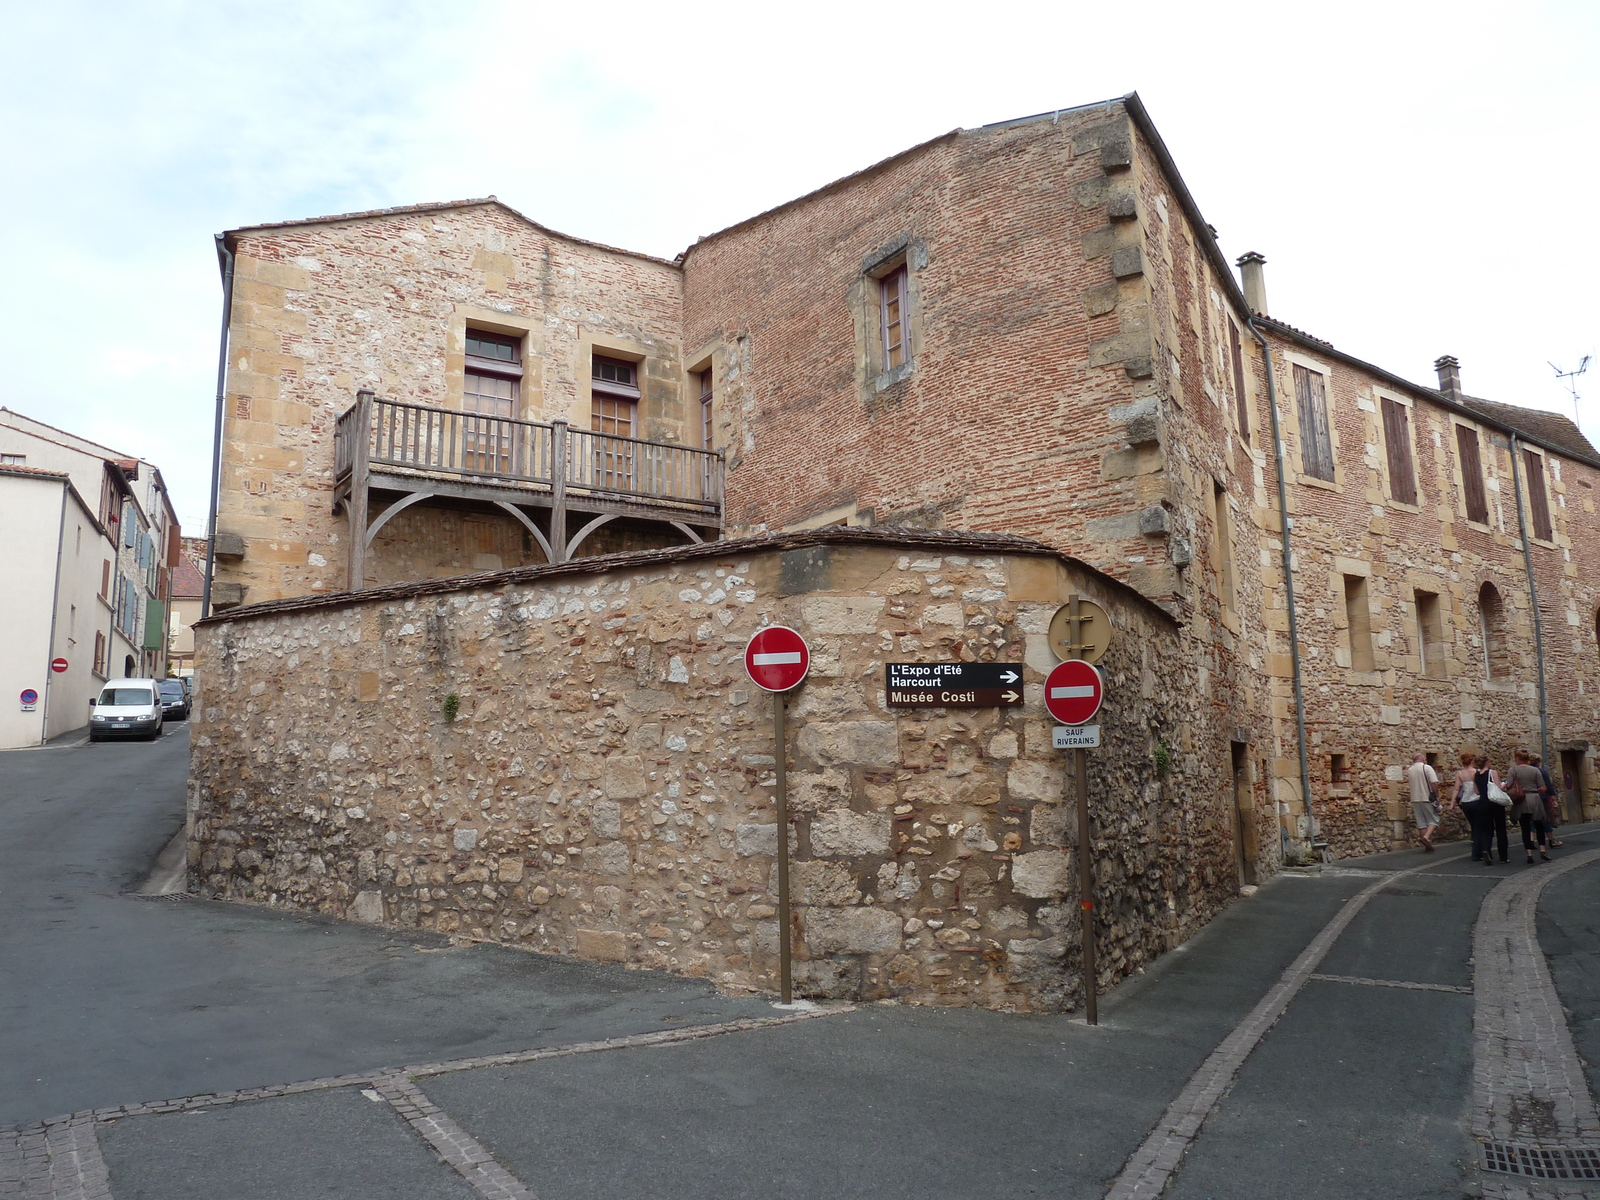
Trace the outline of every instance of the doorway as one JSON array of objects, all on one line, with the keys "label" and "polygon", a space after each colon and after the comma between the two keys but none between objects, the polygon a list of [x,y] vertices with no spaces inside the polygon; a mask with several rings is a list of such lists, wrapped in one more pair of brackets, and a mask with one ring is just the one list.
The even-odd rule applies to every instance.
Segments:
[{"label": "doorway", "polygon": [[1563,819],[1568,822],[1579,823],[1585,820],[1582,783],[1583,752],[1573,750],[1565,750],[1560,753],[1560,777],[1556,780],[1562,799]]},{"label": "doorway", "polygon": [[1253,886],[1257,883],[1258,833],[1256,826],[1253,790],[1251,785],[1247,743],[1231,742],[1231,757],[1234,839],[1236,862],[1241,886]]}]

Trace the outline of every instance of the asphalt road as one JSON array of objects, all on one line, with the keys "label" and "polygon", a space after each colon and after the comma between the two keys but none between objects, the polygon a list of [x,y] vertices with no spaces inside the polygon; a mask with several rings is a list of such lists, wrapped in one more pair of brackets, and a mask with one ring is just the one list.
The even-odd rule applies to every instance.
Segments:
[{"label": "asphalt road", "polygon": [[[112,744],[0,754],[0,1128],[73,1112],[366,1072],[374,1077],[246,1102],[196,1100],[168,1113],[102,1114],[94,1133],[115,1200],[273,1200],[284,1196],[470,1198],[492,1193],[438,1160],[445,1144],[380,1093],[379,1069],[445,1063],[413,1075],[422,1093],[496,1164],[542,1200],[862,1196],[967,1199],[994,1195],[1101,1198],[1178,1094],[1331,920],[1362,906],[1234,1075],[1163,1194],[1185,1200],[1458,1196],[1480,1193],[1469,1104],[1475,1062],[1473,932],[1485,895],[1526,867],[1471,867],[1459,849],[1378,857],[1319,873],[1282,875],[1102,1002],[1098,1029],[1076,1019],[870,1005],[785,1024],[692,1038],[714,1024],[782,1016],[764,1000],[721,997],[698,982],[240,906],[131,895],[182,820],[187,731],[180,723],[157,744]],[[1538,905],[1538,933],[1579,1054],[1600,1064],[1600,863],[1554,876]],[[448,1070],[449,1060],[659,1033],[658,1043]],[[4,1133],[0,1133],[0,1198],[77,1195],[35,1181],[8,1191]],[[1567,854],[1600,845],[1600,832],[1570,831]],[[1426,867],[1364,894],[1393,871]]]}]

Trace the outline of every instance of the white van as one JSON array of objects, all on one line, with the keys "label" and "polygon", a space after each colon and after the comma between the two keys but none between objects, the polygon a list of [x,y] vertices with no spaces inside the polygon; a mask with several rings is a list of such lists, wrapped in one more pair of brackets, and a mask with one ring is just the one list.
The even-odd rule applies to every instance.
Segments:
[{"label": "white van", "polygon": [[162,729],[164,713],[157,679],[116,679],[105,684],[97,700],[91,700],[90,741],[99,741],[109,737],[158,737]]}]

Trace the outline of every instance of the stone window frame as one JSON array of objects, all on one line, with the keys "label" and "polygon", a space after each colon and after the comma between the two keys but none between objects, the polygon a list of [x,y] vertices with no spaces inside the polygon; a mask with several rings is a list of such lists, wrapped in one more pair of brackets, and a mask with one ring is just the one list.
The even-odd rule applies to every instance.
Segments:
[{"label": "stone window frame", "polygon": [[[921,275],[928,265],[927,245],[907,231],[863,258],[860,272],[850,290],[849,302],[854,316],[858,370],[864,396],[869,398],[908,380],[914,374],[922,347],[922,298]],[[905,344],[905,360],[895,367],[886,367],[882,313],[882,283],[901,270],[905,270],[904,310],[901,315]]]},{"label": "stone window frame", "polygon": [[[682,376],[681,393],[685,400],[685,422],[695,433],[690,442],[699,448],[712,449],[729,446],[732,440],[725,395],[726,375],[724,346],[719,340],[694,354],[685,356]],[[701,380],[710,381],[712,436],[709,445],[704,438],[704,414],[697,409],[702,400]]]},{"label": "stone window frame", "polygon": [[[1451,652],[1452,632],[1450,590],[1444,581],[1433,576],[1421,574],[1408,574],[1405,580],[1410,631],[1414,631],[1416,643],[1416,671],[1412,673],[1415,680],[1425,683],[1449,685],[1453,679],[1452,670],[1453,657]],[[1424,624],[1422,608],[1418,601],[1419,594],[1432,596],[1434,600],[1438,639],[1431,654],[1428,649],[1427,630]],[[1440,669],[1436,672],[1430,669],[1434,664]]]},{"label": "stone window frame", "polygon": [[[1493,690],[1516,691],[1518,683],[1511,659],[1512,628],[1506,590],[1490,575],[1480,575],[1477,580],[1472,598],[1477,610],[1477,624],[1480,643],[1482,674],[1480,678],[1481,686]],[[1482,604],[1485,589],[1492,591],[1499,620],[1492,622],[1489,610]],[[1498,633],[1498,656],[1493,652],[1496,648],[1492,643],[1491,632]],[[1504,669],[1499,673],[1494,670],[1497,657]]]},{"label": "stone window frame", "polygon": [[[1384,504],[1409,513],[1422,513],[1427,498],[1418,450],[1420,435],[1417,403],[1414,398],[1399,392],[1381,387],[1373,387],[1374,413],[1382,450],[1379,466],[1383,482]],[[1410,458],[1413,484],[1416,495],[1415,503],[1395,498],[1390,468],[1388,432],[1383,419],[1383,400],[1388,400],[1406,410],[1409,435],[1407,448]]]},{"label": "stone window frame", "polygon": [[[1491,492],[1498,497],[1498,490],[1489,488],[1490,480],[1494,479],[1498,488],[1498,477],[1491,475],[1493,452],[1496,448],[1482,425],[1453,413],[1450,416],[1450,443],[1448,449],[1451,461],[1452,476],[1456,492],[1456,513],[1464,523],[1475,529],[1493,533],[1497,528],[1495,518],[1498,506],[1490,501]],[[1473,432],[1477,437],[1487,522],[1479,522],[1469,516],[1466,497],[1467,487],[1460,454],[1457,427],[1463,427]]]},{"label": "stone window frame", "polygon": [[633,363],[637,366],[638,397],[634,437],[648,440],[679,441],[678,437],[662,436],[660,428],[666,400],[660,393],[660,380],[652,379],[649,364],[661,356],[648,345],[605,333],[583,330],[580,336],[573,370],[576,386],[576,402],[567,416],[575,428],[587,430],[591,428],[594,397],[592,372],[595,355]]},{"label": "stone window frame", "polygon": [[[1280,418],[1294,433],[1293,477],[1297,484],[1340,493],[1345,490],[1345,471],[1342,463],[1340,434],[1335,416],[1334,384],[1335,378],[1332,364],[1295,350],[1283,350],[1280,355],[1287,384],[1281,395],[1292,400],[1280,408]],[[1299,366],[1322,375],[1325,380],[1330,446],[1334,479],[1329,481],[1304,472],[1304,433],[1300,427],[1298,395],[1294,385],[1294,366]]]},{"label": "stone window frame", "polygon": [[1223,478],[1212,476],[1212,547],[1215,565],[1214,574],[1222,619],[1235,634],[1239,633],[1238,610],[1239,570],[1237,556],[1237,535],[1235,515],[1232,509],[1229,489]]},{"label": "stone window frame", "polygon": [[521,374],[513,417],[522,420],[549,420],[544,410],[543,363],[545,355],[544,330],[539,319],[526,315],[457,304],[449,316],[446,341],[443,408],[465,411],[466,339],[469,329],[521,339]]}]

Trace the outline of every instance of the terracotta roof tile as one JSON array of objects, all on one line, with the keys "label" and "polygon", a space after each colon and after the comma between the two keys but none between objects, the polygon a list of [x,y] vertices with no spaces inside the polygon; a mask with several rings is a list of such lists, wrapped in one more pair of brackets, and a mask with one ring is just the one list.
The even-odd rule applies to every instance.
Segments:
[{"label": "terracotta roof tile", "polygon": [[64,479],[70,478],[68,473],[23,465],[11,464],[0,464],[0,474],[45,478]]},{"label": "terracotta roof tile", "polygon": [[1493,420],[1512,427],[1518,431],[1558,449],[1593,460],[1600,459],[1600,452],[1587,439],[1572,420],[1559,413],[1516,406],[1464,395],[1459,398],[1465,406],[1478,411]]},{"label": "terracotta roof tile", "polygon": [[173,573],[171,583],[171,596],[175,599],[201,599],[204,593],[204,577],[202,572],[187,555],[182,555]]}]

